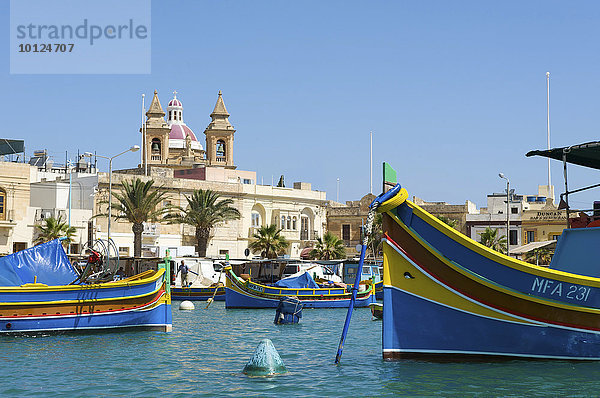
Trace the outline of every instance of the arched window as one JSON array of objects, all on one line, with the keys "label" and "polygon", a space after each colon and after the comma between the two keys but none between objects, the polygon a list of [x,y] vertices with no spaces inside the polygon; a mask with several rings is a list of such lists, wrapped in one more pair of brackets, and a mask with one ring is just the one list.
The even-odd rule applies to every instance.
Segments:
[{"label": "arched window", "polygon": [[169,120],[173,120],[173,111],[169,111]]},{"label": "arched window", "polygon": [[5,220],[7,211],[6,209],[7,201],[6,192],[4,189],[0,188],[0,220]]},{"label": "arched window", "polygon": [[178,120],[181,121],[182,119],[182,112],[180,111],[178,111]]},{"label": "arched window", "polygon": [[291,229],[291,217],[289,216],[288,215],[287,220],[286,228],[289,230]]},{"label": "arched window", "polygon": [[300,232],[301,240],[308,240],[309,238],[309,230],[310,226],[309,223],[309,217],[305,215],[301,215],[301,228]]},{"label": "arched window", "polygon": [[251,216],[251,226],[254,227],[260,227],[260,214],[256,211],[252,211]]},{"label": "arched window", "polygon": [[292,220],[292,228],[293,230],[297,230],[297,218],[295,215]]},{"label": "arched window", "polygon": [[224,157],[226,156],[226,152],[225,143],[223,140],[218,140],[216,144],[216,156],[219,157]]},{"label": "arched window", "polygon": [[285,216],[281,216],[281,229],[285,229],[285,220],[286,220]]}]

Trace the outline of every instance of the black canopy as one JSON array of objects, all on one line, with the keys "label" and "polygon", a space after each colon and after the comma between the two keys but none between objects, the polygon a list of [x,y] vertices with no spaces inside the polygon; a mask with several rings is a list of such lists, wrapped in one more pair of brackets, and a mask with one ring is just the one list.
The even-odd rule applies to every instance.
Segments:
[{"label": "black canopy", "polygon": [[555,148],[548,150],[536,150],[528,152],[525,156],[540,156],[547,157],[558,160],[563,160],[563,153],[566,153],[566,162],[596,169],[600,169],[600,141],[596,141],[567,147]]}]

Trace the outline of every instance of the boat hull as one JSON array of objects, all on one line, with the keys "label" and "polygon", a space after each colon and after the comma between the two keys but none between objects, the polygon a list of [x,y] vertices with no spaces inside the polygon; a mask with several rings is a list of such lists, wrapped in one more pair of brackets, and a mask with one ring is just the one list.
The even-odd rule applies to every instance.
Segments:
[{"label": "boat hull", "polygon": [[383,290],[383,280],[382,280],[380,281],[379,281],[374,284],[375,292],[375,296],[376,300],[383,300],[383,295],[384,297]]},{"label": "boat hull", "polygon": [[600,286],[598,279],[535,267],[494,252],[446,227],[412,203],[404,203],[384,214],[384,300],[383,323],[383,358],[390,359],[413,357],[448,357],[452,359],[479,357],[508,357],[587,360],[600,360],[600,295],[596,294]]},{"label": "boat hull", "polygon": [[172,300],[206,301],[209,299],[214,297],[214,301],[225,301],[225,289],[224,285],[219,287],[213,287],[191,288],[171,288]]},{"label": "boat hull", "polygon": [[[293,296],[298,298],[301,302],[304,308],[348,308],[351,298],[351,293],[341,288],[300,289],[282,288],[267,286],[254,283],[250,281],[244,281],[239,278],[230,270],[225,274],[227,275],[225,301],[226,308],[277,308],[281,298]],[[358,292],[354,307],[365,307],[374,301],[373,286],[369,285],[366,291]]]},{"label": "boat hull", "polygon": [[[0,297],[10,297],[10,301],[0,301],[0,334],[13,333],[66,332],[100,329],[123,328],[132,328],[168,331],[172,330],[171,299],[165,283],[164,270],[156,272],[147,273],[145,277],[116,282],[84,286],[46,286],[26,285],[21,287],[0,289]],[[61,291],[66,293],[61,297]],[[37,301],[31,301],[32,296]]]},{"label": "boat hull", "polygon": [[[383,327],[383,359],[390,360],[417,358],[433,358],[458,360],[484,357],[493,358],[528,358],[582,360],[599,360],[600,334],[578,331],[544,325],[524,324],[511,322],[480,316],[436,303],[396,289],[385,287],[384,292]],[[456,326],[460,324],[459,333]]]}]

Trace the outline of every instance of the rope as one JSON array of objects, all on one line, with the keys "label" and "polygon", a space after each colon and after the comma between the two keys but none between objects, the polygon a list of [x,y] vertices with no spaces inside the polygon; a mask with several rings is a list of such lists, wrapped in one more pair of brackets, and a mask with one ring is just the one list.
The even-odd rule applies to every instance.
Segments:
[{"label": "rope", "polygon": [[374,202],[372,206],[369,210],[367,217],[367,221],[365,227],[365,232],[362,245],[367,246],[369,236],[372,234],[373,224],[375,215],[379,206],[379,202]]}]

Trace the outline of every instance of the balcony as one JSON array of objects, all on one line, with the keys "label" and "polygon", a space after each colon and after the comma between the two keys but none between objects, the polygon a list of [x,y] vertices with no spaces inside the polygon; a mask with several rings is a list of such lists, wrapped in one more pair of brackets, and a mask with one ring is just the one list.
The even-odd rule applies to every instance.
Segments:
[{"label": "balcony", "polygon": [[156,161],[160,162],[161,160],[161,156],[160,154],[156,155],[152,154],[151,157],[151,161]]},{"label": "balcony", "polygon": [[160,236],[160,224],[156,223],[143,223],[144,229],[141,236],[156,237]]},{"label": "balcony", "polygon": [[37,223],[42,221],[48,218],[57,218],[55,219],[61,218],[64,222],[67,218],[67,214],[66,210],[50,209],[37,209],[36,212],[34,221]]}]

